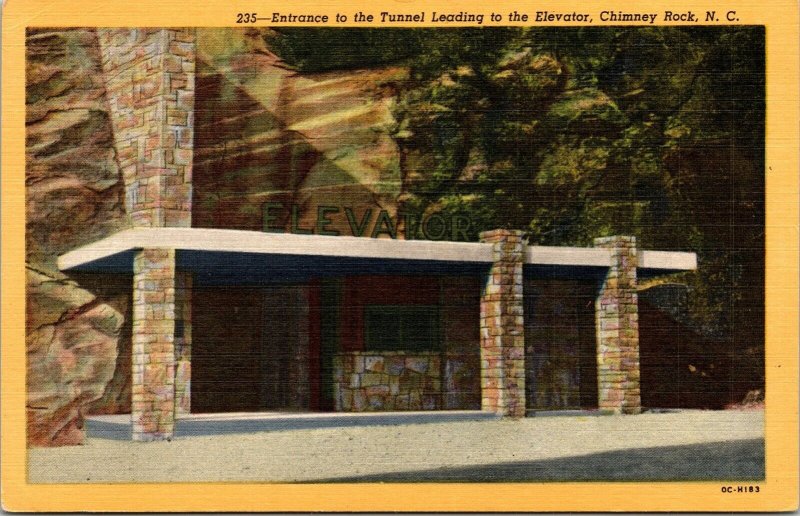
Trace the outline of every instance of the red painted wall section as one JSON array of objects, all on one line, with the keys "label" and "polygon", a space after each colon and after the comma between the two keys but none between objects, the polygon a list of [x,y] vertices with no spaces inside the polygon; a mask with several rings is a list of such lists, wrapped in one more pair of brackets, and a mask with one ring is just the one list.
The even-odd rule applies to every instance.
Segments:
[{"label": "red painted wall section", "polygon": [[341,329],[341,351],[364,351],[364,307],[371,305],[440,305],[440,278],[430,276],[355,276],[345,278],[343,290]]}]

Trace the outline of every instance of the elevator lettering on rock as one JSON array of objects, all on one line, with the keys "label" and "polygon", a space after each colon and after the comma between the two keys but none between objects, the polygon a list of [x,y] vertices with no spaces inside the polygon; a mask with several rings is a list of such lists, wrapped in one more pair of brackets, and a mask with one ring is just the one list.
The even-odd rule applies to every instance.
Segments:
[{"label": "elevator lettering on rock", "polygon": [[333,236],[341,235],[342,231],[333,227],[346,227],[350,236],[375,238],[386,237],[397,239],[399,230],[405,239],[469,241],[468,233],[472,225],[468,215],[432,213],[422,215],[409,213],[401,214],[393,218],[387,210],[375,210],[368,208],[358,212],[350,207],[323,205],[317,206],[315,223],[311,225],[300,224],[301,210],[299,205],[293,204],[288,208],[281,202],[267,202],[262,205],[262,228],[264,232],[288,232],[294,234],[313,234]]}]

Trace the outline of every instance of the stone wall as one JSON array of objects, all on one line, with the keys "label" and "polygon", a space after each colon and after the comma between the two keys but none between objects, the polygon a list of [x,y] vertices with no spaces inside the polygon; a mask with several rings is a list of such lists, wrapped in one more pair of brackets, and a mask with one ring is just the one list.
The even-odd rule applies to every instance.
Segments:
[{"label": "stone wall", "polygon": [[613,250],[611,263],[596,300],[596,321],[598,376],[598,405],[601,410],[608,410],[618,413],[637,413],[641,411],[639,356],[638,303],[637,292],[637,250],[635,237],[625,236],[613,236],[595,239],[595,246]]},{"label": "stone wall", "polygon": [[376,351],[374,352],[351,352],[337,354],[334,358],[334,384],[335,410],[347,412],[422,410],[437,410],[442,408],[442,363],[441,354],[437,352],[422,352],[416,353]]},{"label": "stone wall", "polygon": [[195,29],[133,28],[128,29],[99,29],[106,93],[112,117],[117,159],[124,180],[126,193],[125,202],[127,212],[134,226],[191,226],[195,53]]},{"label": "stone wall", "polygon": [[[195,29],[147,28],[118,29],[98,29],[106,97],[112,121],[116,158],[125,187],[125,209],[131,225],[149,227],[191,226],[192,179],[194,109]],[[191,283],[182,279],[176,307],[175,250],[146,249],[139,252],[134,259],[132,330],[132,402],[133,436],[135,440],[171,439],[176,408],[176,362],[180,367],[178,376],[177,409],[182,413],[190,409],[189,362],[191,347],[191,330],[186,340],[184,312],[188,316]],[[181,326],[177,357],[175,332],[177,320]]]}]

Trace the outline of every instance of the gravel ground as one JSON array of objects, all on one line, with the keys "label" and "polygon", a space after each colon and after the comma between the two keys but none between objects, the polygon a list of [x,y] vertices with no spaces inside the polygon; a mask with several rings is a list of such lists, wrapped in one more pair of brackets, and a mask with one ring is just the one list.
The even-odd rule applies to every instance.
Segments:
[{"label": "gravel ground", "polygon": [[686,411],[667,413],[647,413],[636,416],[569,416],[406,425],[315,429],[180,438],[170,442],[141,443],[91,438],[85,446],[29,449],[29,481],[34,483],[234,481],[247,482],[506,481],[756,479],[764,477],[763,411]]}]

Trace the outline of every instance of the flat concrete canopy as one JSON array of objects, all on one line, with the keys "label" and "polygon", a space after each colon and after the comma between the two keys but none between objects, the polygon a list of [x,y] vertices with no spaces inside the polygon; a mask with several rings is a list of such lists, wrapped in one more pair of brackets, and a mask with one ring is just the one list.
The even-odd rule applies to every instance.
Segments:
[{"label": "flat concrete canopy", "polygon": [[[236,230],[197,228],[136,228],[121,231],[111,236],[66,253],[58,258],[59,269],[67,271],[102,272],[131,272],[134,252],[139,249],[150,248],[175,249],[178,253],[178,267],[211,277],[228,276],[227,280],[234,280],[236,276],[258,270],[280,279],[292,279],[298,269],[305,269],[305,275],[312,271],[322,274],[375,273],[439,273],[473,271],[483,271],[492,264],[492,244],[484,243],[380,239],[338,236],[305,235]],[[610,267],[613,250],[587,247],[528,246],[525,255],[525,266],[591,269]],[[638,269],[643,272],[664,273],[697,269],[696,253],[644,250],[639,253]]]}]

